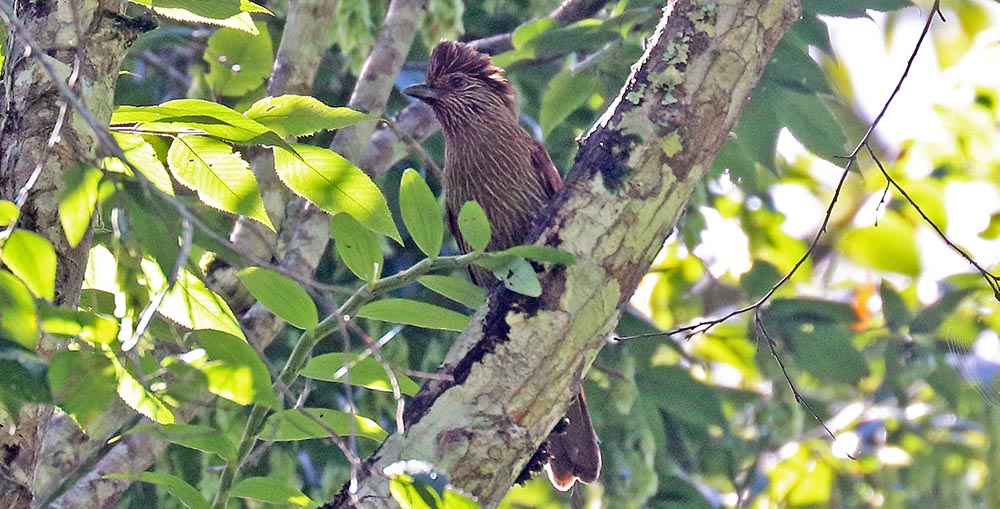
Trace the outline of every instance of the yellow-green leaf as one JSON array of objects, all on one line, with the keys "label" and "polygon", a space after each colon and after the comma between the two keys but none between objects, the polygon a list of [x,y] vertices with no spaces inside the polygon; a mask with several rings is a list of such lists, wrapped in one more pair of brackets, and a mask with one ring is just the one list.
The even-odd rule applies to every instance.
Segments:
[{"label": "yellow-green leaf", "polygon": [[399,323],[434,329],[458,331],[464,330],[470,318],[458,312],[423,302],[406,299],[384,299],[364,305],[357,313],[358,317],[373,319],[393,323]]},{"label": "yellow-green leaf", "polygon": [[399,192],[399,202],[401,214],[406,227],[414,241],[423,253],[430,257],[436,257],[440,252],[443,240],[444,226],[439,205],[432,191],[422,177],[412,169],[407,169],[402,175]]},{"label": "yellow-green leaf", "polygon": [[380,245],[373,232],[362,225],[350,215],[345,213],[335,214],[331,219],[331,234],[334,240],[337,253],[352,272],[365,282],[371,283],[380,277],[384,260]]},{"label": "yellow-green leaf", "polygon": [[266,268],[256,267],[249,267],[238,271],[238,277],[244,285],[259,302],[283,320],[301,329],[312,329],[318,322],[318,315],[316,307],[312,299],[305,290],[291,279]]},{"label": "yellow-green leaf", "polygon": [[99,169],[90,165],[68,169],[63,175],[65,187],[60,194],[58,209],[61,224],[68,242],[71,247],[77,246],[90,227],[92,215],[98,200],[98,186],[104,173]]},{"label": "yellow-green leaf", "polygon": [[50,242],[38,234],[22,229],[15,229],[0,248],[0,258],[9,270],[22,280],[36,297],[50,301],[54,299],[57,259],[55,251]]},{"label": "yellow-green leaf", "polygon": [[175,178],[185,186],[195,191],[204,203],[221,210],[253,218],[274,231],[274,227],[266,213],[256,179],[247,162],[227,144],[209,137],[199,136],[181,136],[174,140],[168,153],[168,163]]},{"label": "yellow-green leaf", "polygon": [[285,95],[277,97],[267,97],[254,103],[244,114],[248,117],[268,127],[283,136],[303,136],[312,134],[321,130],[333,130],[352,125],[358,122],[371,119],[369,115],[344,107],[330,107],[311,96]]}]

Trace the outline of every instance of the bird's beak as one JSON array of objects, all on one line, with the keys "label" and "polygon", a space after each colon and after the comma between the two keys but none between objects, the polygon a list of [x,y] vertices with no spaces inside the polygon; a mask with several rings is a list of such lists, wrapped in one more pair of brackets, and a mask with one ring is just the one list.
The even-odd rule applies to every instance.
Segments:
[{"label": "bird's beak", "polygon": [[411,96],[423,101],[433,100],[438,97],[438,91],[424,83],[420,83],[406,87],[402,91],[403,94]]}]

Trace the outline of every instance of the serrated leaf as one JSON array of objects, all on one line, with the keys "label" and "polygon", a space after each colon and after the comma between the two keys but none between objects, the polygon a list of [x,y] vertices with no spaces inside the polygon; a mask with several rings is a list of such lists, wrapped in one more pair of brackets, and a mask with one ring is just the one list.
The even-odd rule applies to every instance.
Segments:
[{"label": "serrated leaf", "polygon": [[[134,166],[158,189],[170,196],[174,196],[173,184],[169,175],[154,147],[139,135],[130,133],[112,132],[113,137],[123,151],[128,161]],[[132,170],[121,161],[115,158],[109,157],[104,159],[103,166],[107,171],[132,175]]]},{"label": "serrated leaf", "polygon": [[244,2],[240,0],[215,0],[208,2],[201,0],[128,0],[149,7],[160,16],[179,21],[191,23],[203,23],[241,30],[253,34],[258,33],[249,12],[262,12],[258,9],[243,8]]},{"label": "serrated leaf", "polygon": [[114,367],[117,384],[117,393],[120,399],[137,412],[155,422],[162,424],[174,423],[176,418],[170,405],[162,399],[161,395],[148,388],[115,357],[111,357],[111,362]]},{"label": "serrated leaf", "polygon": [[854,262],[870,268],[913,276],[920,275],[920,252],[916,244],[913,226],[905,221],[896,212],[890,211],[879,222],[878,226],[858,228],[847,232],[838,242],[842,253]]},{"label": "serrated leaf", "polygon": [[111,344],[117,338],[119,329],[118,321],[112,317],[84,310],[76,310],[58,306],[43,304],[39,310],[40,323],[42,330],[50,334],[72,337],[76,337],[94,344]]},{"label": "serrated leaf", "polygon": [[572,113],[587,103],[591,96],[598,91],[600,84],[597,74],[590,72],[583,72],[575,73],[568,69],[564,69],[554,76],[549,83],[542,100],[539,112],[539,122],[546,137]]},{"label": "serrated leaf", "polygon": [[564,265],[571,265],[575,263],[575,258],[572,254],[554,247],[534,245],[523,245],[513,247],[497,253],[496,254],[500,256],[517,256],[540,262],[554,263]]},{"label": "serrated leaf", "polygon": [[257,22],[255,26],[258,34],[251,34],[243,31],[222,29],[216,31],[209,37],[203,58],[210,68],[204,78],[216,94],[233,97],[241,96],[262,86],[272,70],[274,56],[270,34],[265,23]]},{"label": "serrated leaf", "polygon": [[244,114],[248,117],[268,127],[283,136],[303,136],[312,134],[321,130],[333,130],[352,125],[372,118],[368,115],[345,107],[330,107],[311,96],[286,95],[277,97],[267,97],[254,103]]},{"label": "serrated leaf", "polygon": [[279,405],[269,372],[257,352],[243,339],[223,332],[211,330],[200,330],[193,334],[195,342],[205,350],[209,362],[201,368],[208,380],[209,391],[224,398],[242,405],[248,405],[252,403],[260,404],[275,408]]},{"label": "serrated leaf", "polygon": [[313,508],[318,507],[318,504],[286,481],[268,477],[252,477],[240,481],[231,488],[230,495],[234,497],[260,501],[271,504],[292,505],[299,507]]},{"label": "serrated leaf", "polygon": [[212,207],[228,212],[249,217],[260,222],[273,231],[274,227],[266,213],[256,179],[247,162],[227,144],[209,137],[199,136],[181,136],[175,138],[168,153],[168,163],[175,178],[185,186],[195,191],[203,202]]},{"label": "serrated leaf", "polygon": [[291,151],[280,147],[274,147],[275,169],[280,179],[296,193],[331,214],[346,212],[372,231],[385,234],[402,244],[401,238],[382,193],[366,174],[340,155],[327,149],[308,145],[292,144]]},{"label": "serrated leaf", "polygon": [[128,124],[138,124],[138,131],[172,134],[205,134],[238,144],[273,144],[285,146],[282,138],[265,126],[221,104],[209,101],[193,99],[180,99],[166,102],[157,106],[119,106],[112,115],[111,125]]},{"label": "serrated leaf", "polygon": [[383,299],[365,305],[355,314],[359,317],[395,323],[407,324],[425,328],[458,331],[463,331],[469,321],[469,317],[454,311],[423,302],[406,299]]},{"label": "serrated leaf", "polygon": [[382,251],[377,239],[372,231],[366,228],[350,215],[345,213],[335,214],[331,219],[331,235],[335,242],[336,251],[342,260],[355,275],[367,283],[372,283],[380,277],[384,262]]},{"label": "serrated leaf", "polygon": [[161,487],[187,507],[190,509],[211,509],[211,507],[202,495],[192,486],[180,478],[172,475],[153,472],[143,472],[139,473],[116,473],[104,475],[104,479],[120,479],[146,482]]},{"label": "serrated leaf", "polygon": [[400,211],[405,225],[414,241],[424,254],[430,257],[436,257],[440,252],[443,243],[444,225],[439,205],[431,189],[419,174],[412,169],[407,169],[403,174],[400,182],[399,197]]},{"label": "serrated leaf", "polygon": [[494,275],[501,280],[506,288],[516,293],[532,297],[537,297],[541,295],[542,291],[541,285],[533,268],[530,263],[523,258],[518,257],[513,259],[510,263],[500,270],[495,270]]},{"label": "serrated leaf", "polygon": [[299,328],[307,330],[312,329],[318,322],[318,315],[316,307],[312,299],[305,290],[291,279],[266,268],[254,267],[249,267],[239,271],[237,275],[243,284],[258,301],[283,320]]},{"label": "serrated leaf", "polygon": [[491,238],[491,229],[489,221],[482,207],[476,201],[467,201],[462,207],[459,213],[458,220],[458,224],[463,240],[471,246],[475,251],[484,251],[488,245]]},{"label": "serrated leaf", "polygon": [[115,367],[108,358],[96,352],[81,350],[59,352],[54,355],[49,363],[48,377],[49,381],[49,389],[56,404],[72,417],[83,430],[88,430],[108,408],[115,399],[115,393],[119,383],[115,376]]},{"label": "serrated leaf", "polygon": [[7,200],[0,200],[0,227],[4,227],[7,226],[17,219],[19,215],[19,210],[14,202]]},{"label": "serrated leaf", "polygon": [[447,276],[435,275],[427,275],[419,278],[418,282],[429,289],[439,294],[473,309],[477,309],[486,302],[487,296],[487,292],[483,289],[472,283],[464,279]]},{"label": "serrated leaf", "polygon": [[[392,384],[384,365],[376,359],[372,357],[359,358],[356,354],[331,353],[313,356],[299,374],[308,378],[338,383],[347,383],[349,378],[350,384],[381,392],[392,392]],[[411,396],[416,394],[420,387],[411,378],[401,373],[395,373],[400,390],[403,394]]]},{"label": "serrated leaf", "polygon": [[9,272],[0,269],[0,338],[8,339],[28,349],[33,351],[37,345],[39,333],[35,302],[28,287],[19,279]]},{"label": "serrated leaf", "polygon": [[[167,293],[157,311],[163,316],[189,329],[210,329],[225,332],[245,340],[244,334],[230,308],[220,296],[206,287],[200,279],[183,267],[177,275],[177,280]],[[156,292],[166,288],[167,281],[155,263],[149,260],[143,260],[141,267],[151,289]]]},{"label": "serrated leaf", "polygon": [[[260,435],[261,439],[279,441],[294,441],[330,437],[329,432],[298,409],[291,409],[277,412],[268,417],[264,428]],[[321,420],[337,434],[346,436],[352,433],[357,436],[369,438],[379,442],[385,439],[387,432],[375,422],[365,417],[336,410],[321,408],[308,408],[305,409]]]},{"label": "serrated leaf", "polygon": [[55,251],[51,243],[42,236],[24,229],[15,229],[0,247],[0,258],[9,270],[19,278],[35,296],[50,301],[54,299],[57,259]]},{"label": "serrated leaf", "polygon": [[160,425],[150,423],[134,427],[129,433],[146,433],[172,443],[200,451],[215,454],[228,461],[235,460],[237,453],[236,448],[232,441],[223,433],[219,430],[205,425],[175,424]]},{"label": "serrated leaf", "polygon": [[76,247],[85,235],[91,224],[91,217],[95,209],[98,199],[98,186],[104,173],[99,169],[90,165],[81,167],[71,168],[63,173],[65,186],[60,194],[58,207],[60,222],[70,247]]}]

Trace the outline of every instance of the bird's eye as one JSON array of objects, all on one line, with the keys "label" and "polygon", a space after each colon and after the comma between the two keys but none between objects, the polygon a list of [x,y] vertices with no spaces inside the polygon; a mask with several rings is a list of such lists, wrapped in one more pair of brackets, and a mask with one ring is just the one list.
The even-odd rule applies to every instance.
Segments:
[{"label": "bird's eye", "polygon": [[466,79],[460,75],[454,75],[449,78],[449,83],[451,87],[456,89],[464,87],[466,83]]}]

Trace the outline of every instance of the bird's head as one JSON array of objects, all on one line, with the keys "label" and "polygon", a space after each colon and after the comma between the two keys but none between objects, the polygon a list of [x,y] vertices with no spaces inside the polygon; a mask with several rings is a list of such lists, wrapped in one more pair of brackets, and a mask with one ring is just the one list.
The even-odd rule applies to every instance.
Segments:
[{"label": "bird's head", "polygon": [[445,129],[466,127],[474,123],[500,120],[516,122],[513,87],[504,76],[504,70],[495,66],[487,55],[480,53],[470,46],[455,41],[443,41],[434,48],[428,64],[426,82],[405,88],[402,92],[428,104],[433,110]]}]

